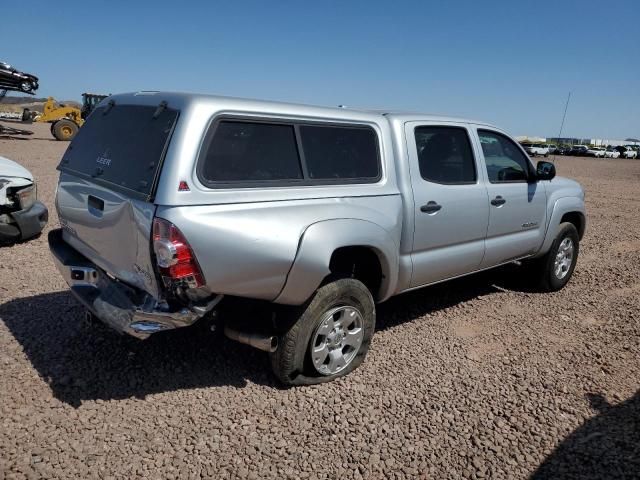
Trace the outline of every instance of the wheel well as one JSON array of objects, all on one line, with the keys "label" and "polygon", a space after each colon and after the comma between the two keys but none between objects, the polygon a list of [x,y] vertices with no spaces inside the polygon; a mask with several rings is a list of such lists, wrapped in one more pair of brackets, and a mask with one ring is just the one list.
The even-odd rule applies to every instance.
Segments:
[{"label": "wheel well", "polygon": [[567,222],[571,223],[575,226],[577,230],[579,235],[579,239],[581,240],[584,234],[585,230],[585,219],[583,214],[579,212],[570,212],[564,214],[561,219],[560,223]]},{"label": "wheel well", "polygon": [[376,299],[380,288],[383,276],[380,261],[374,250],[368,247],[360,246],[351,246],[349,247],[342,247],[334,251],[331,258],[329,268],[332,275],[337,275],[346,276],[360,280],[371,292]]}]

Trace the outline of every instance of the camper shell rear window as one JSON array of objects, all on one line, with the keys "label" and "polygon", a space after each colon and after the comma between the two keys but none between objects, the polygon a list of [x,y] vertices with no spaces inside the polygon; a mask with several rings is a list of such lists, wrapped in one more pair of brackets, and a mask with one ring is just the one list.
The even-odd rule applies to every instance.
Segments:
[{"label": "camper shell rear window", "polygon": [[148,201],[152,198],[167,147],[179,114],[178,110],[168,108],[164,102],[156,106],[130,105],[120,105],[110,102],[94,110],[69,146],[62,159],[58,170],[86,178],[95,183],[124,192],[132,197]]}]

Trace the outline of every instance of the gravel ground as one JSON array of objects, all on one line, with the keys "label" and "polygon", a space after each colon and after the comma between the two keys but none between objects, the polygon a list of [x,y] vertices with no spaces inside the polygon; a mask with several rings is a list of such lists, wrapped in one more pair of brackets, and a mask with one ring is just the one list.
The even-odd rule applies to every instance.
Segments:
[{"label": "gravel ground", "polygon": [[[558,173],[578,179],[586,189],[588,225],[574,278],[563,291],[552,294],[535,294],[518,287],[517,271],[494,272],[403,295],[380,306],[377,331],[364,366],[345,379],[318,386],[282,389],[271,378],[267,356],[250,348],[189,329],[138,342],[83,323],[83,311],[67,291],[50,258],[45,236],[0,250],[0,479],[9,478],[462,478],[639,478],[640,462],[640,161],[562,158],[557,158]],[[0,154],[20,162],[37,176],[40,198],[52,209],[57,175],[55,168],[67,144],[51,140],[47,125],[33,125],[36,135],[26,140],[0,138]],[[58,223],[52,210],[49,229]]]}]

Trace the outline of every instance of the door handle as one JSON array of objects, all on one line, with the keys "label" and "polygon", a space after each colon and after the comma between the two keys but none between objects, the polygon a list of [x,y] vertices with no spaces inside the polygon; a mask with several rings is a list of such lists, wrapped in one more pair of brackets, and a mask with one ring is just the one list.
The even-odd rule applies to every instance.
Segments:
[{"label": "door handle", "polygon": [[420,212],[428,213],[429,214],[438,212],[442,207],[442,206],[438,204],[434,201],[430,201],[425,205],[421,206],[420,210],[422,211]]},{"label": "door handle", "polygon": [[490,203],[494,206],[500,206],[506,203],[506,199],[505,199],[501,196],[499,195],[492,199]]}]

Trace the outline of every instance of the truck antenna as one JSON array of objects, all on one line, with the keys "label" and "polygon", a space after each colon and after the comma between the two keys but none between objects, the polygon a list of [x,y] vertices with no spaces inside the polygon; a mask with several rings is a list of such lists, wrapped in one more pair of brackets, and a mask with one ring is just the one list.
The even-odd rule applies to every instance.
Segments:
[{"label": "truck antenna", "polygon": [[[558,140],[556,141],[560,142],[561,137],[565,121],[567,111],[569,103],[571,96],[571,91],[570,91],[567,98],[563,115],[558,136]],[[555,152],[553,158],[555,162]]]}]

